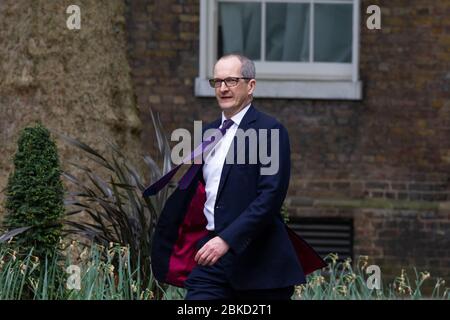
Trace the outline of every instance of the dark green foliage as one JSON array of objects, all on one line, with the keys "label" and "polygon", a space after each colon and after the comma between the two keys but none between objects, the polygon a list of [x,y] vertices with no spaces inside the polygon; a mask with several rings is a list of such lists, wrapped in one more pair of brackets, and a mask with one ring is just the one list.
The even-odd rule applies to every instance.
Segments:
[{"label": "dark green foliage", "polygon": [[[142,172],[139,172],[127,156],[121,152],[120,148],[112,143],[106,142],[109,146],[110,155],[103,155],[84,143],[71,137],[60,135],[69,144],[81,150],[89,156],[92,161],[101,165],[107,174],[101,176],[87,167],[74,163],[70,163],[82,172],[77,176],[64,171],[63,176],[74,185],[75,191],[70,184],[68,198],[65,203],[72,206],[74,210],[68,213],[66,223],[69,227],[68,233],[83,235],[88,239],[108,248],[112,242],[129,248],[130,268],[140,270],[141,278],[149,282],[144,285],[154,291],[156,297],[160,297],[161,291],[151,274],[151,250],[153,234],[158,217],[170,191],[167,186],[156,196],[143,199],[142,194],[148,181]],[[162,171],[154,159],[149,156],[144,156],[144,160],[148,167],[148,175],[152,182],[156,180],[171,169],[170,149],[167,137],[164,132],[159,117],[155,117],[151,111],[158,147],[163,165]],[[80,213],[86,215],[75,222],[71,217],[77,217]]]},{"label": "dark green foliage", "polygon": [[27,252],[33,247],[35,255],[42,256],[53,253],[59,240],[62,226],[59,220],[64,214],[64,190],[60,177],[61,173],[56,145],[51,138],[48,130],[41,124],[36,124],[35,126],[26,128],[21,132],[18,143],[18,149],[14,158],[14,170],[9,178],[6,193],[6,215],[4,225],[10,229],[29,226],[33,227],[16,238],[14,243],[20,251]]}]

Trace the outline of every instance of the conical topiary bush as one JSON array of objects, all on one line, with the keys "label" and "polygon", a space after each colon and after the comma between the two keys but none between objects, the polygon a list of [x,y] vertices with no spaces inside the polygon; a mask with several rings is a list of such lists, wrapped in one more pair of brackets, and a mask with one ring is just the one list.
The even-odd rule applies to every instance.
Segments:
[{"label": "conical topiary bush", "polygon": [[54,253],[61,233],[62,225],[60,221],[65,211],[63,202],[64,190],[60,177],[61,173],[56,145],[50,136],[50,131],[39,123],[32,127],[27,127],[21,132],[18,143],[18,148],[14,158],[14,170],[9,177],[6,193],[6,201],[5,205],[6,213],[4,224],[7,228],[11,229],[28,226],[32,228],[16,237],[13,243],[22,252],[27,252],[32,248],[35,255],[42,256]]}]

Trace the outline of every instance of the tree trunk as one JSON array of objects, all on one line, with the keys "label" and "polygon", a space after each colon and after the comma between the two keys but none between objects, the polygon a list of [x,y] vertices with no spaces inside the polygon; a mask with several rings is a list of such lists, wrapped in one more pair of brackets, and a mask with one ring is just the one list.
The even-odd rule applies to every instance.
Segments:
[{"label": "tree trunk", "polygon": [[[13,167],[12,160],[15,151],[19,131],[34,122],[41,121],[47,128],[79,139],[103,153],[106,148],[105,139],[116,143],[133,162],[140,166],[141,150],[140,140],[141,124],[130,78],[125,30],[125,0],[98,1],[94,0],[80,0],[76,2],[81,12],[81,30],[69,30],[66,23],[71,14],[66,12],[67,8],[74,1],[24,0],[1,0],[0,5],[0,191],[6,186],[7,178]],[[58,139],[57,143],[63,170],[69,169],[68,160],[80,163],[87,163],[86,159],[76,150]],[[0,203],[4,198],[4,194],[0,193]],[[0,205],[0,218],[2,214]]]}]

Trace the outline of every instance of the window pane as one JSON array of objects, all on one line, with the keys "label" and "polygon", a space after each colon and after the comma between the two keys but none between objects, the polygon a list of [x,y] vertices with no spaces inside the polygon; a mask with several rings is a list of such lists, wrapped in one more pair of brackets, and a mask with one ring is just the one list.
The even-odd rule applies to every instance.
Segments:
[{"label": "window pane", "polygon": [[219,19],[218,42],[218,57],[228,53],[237,52],[242,53],[251,59],[260,60],[261,36],[261,3],[237,2],[225,2],[219,4]]},{"label": "window pane", "polygon": [[310,11],[310,5],[302,3],[267,3],[266,12],[266,60],[271,61],[309,61],[309,37],[310,29],[309,25]]},{"label": "window pane", "polygon": [[352,60],[352,10],[353,6],[350,4],[316,4],[314,8],[315,13],[314,26],[314,61],[319,62],[335,62],[350,63]]}]

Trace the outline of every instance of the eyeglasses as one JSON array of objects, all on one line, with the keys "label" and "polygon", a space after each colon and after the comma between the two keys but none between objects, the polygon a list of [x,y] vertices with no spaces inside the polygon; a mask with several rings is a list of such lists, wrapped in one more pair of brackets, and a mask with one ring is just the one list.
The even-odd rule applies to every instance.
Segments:
[{"label": "eyeglasses", "polygon": [[227,77],[229,78],[221,79],[216,78],[212,79],[209,79],[209,83],[212,88],[219,88],[222,86],[222,82],[224,82],[227,87],[233,87],[237,85],[240,79],[242,79],[249,80],[253,78],[241,77]]}]

